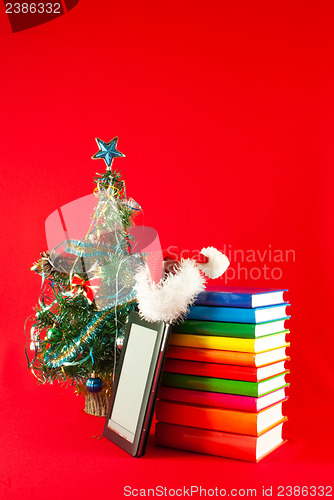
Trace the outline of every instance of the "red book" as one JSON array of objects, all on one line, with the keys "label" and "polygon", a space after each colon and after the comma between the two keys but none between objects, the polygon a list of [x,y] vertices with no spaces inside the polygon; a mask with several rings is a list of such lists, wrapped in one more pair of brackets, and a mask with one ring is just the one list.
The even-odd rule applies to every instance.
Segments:
[{"label": "red book", "polygon": [[190,451],[220,456],[229,458],[254,462],[258,462],[285,442],[282,437],[282,423],[274,427],[262,435],[257,437],[217,431],[158,422],[155,429],[156,443],[160,445]]},{"label": "red book", "polygon": [[258,382],[258,381],[266,379],[279,374],[285,372],[285,361],[282,361],[261,367],[257,367],[212,363],[196,361],[173,359],[166,359],[164,366],[164,371],[168,372],[202,376],[220,378]]}]

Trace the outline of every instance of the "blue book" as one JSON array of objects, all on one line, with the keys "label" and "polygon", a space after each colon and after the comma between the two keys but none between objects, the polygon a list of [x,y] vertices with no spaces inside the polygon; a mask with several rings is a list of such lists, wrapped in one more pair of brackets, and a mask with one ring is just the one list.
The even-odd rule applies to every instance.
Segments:
[{"label": "blue book", "polygon": [[288,289],[272,289],[248,287],[208,286],[206,290],[200,293],[194,305],[213,306],[223,306],[232,307],[251,308],[267,306],[284,303],[283,294]]},{"label": "blue book", "polygon": [[217,321],[226,322],[251,323],[255,324],[287,318],[286,307],[289,305],[286,301],[285,303],[278,305],[264,307],[252,308],[226,307],[204,306],[199,306],[195,305],[190,307],[190,311],[186,319],[197,320]]}]

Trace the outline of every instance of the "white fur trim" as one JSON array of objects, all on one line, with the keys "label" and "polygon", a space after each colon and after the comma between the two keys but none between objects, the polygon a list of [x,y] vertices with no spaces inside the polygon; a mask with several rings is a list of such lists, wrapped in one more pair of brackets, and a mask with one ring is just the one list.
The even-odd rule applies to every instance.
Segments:
[{"label": "white fur trim", "polygon": [[170,273],[158,283],[153,282],[147,265],[140,268],[135,277],[136,282],[135,287],[139,309],[139,314],[145,319],[151,322],[158,321],[163,321],[170,323],[183,316],[188,312],[188,306],[194,302],[197,296],[205,287],[205,279],[199,270],[195,261],[188,259],[184,260],[182,259],[175,274]]},{"label": "white fur trim", "polygon": [[210,260],[206,263],[201,263],[197,264],[198,266],[207,277],[214,279],[219,277],[226,271],[230,264],[230,263],[226,255],[219,251],[215,248],[211,246],[211,247],[202,248],[201,253]]}]

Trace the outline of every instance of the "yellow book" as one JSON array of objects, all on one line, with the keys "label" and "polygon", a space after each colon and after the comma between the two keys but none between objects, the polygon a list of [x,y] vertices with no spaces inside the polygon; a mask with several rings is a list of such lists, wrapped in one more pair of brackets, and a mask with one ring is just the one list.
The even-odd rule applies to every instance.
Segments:
[{"label": "yellow book", "polygon": [[260,338],[251,339],[227,337],[202,335],[196,335],[172,333],[170,339],[169,344],[171,345],[201,348],[230,351],[255,353],[262,352],[281,347],[287,346],[286,335],[290,330],[285,330],[275,334],[264,336]]}]

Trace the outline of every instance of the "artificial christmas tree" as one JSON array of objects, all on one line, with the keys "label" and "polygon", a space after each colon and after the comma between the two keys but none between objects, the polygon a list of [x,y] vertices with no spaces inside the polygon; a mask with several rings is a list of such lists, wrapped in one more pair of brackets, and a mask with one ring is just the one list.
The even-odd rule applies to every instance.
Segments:
[{"label": "artificial christmas tree", "polygon": [[31,268],[42,277],[42,291],[32,320],[30,349],[34,352],[33,359],[29,361],[29,366],[34,375],[43,383],[57,381],[74,385],[77,393],[86,394],[86,405],[85,410],[89,413],[105,415],[108,397],[112,386],[112,381],[118,356],[122,333],[129,311],[136,308],[134,285],[134,273],[144,257],[138,253],[131,253],[132,240],[129,231],[133,224],[134,215],[140,210],[139,204],[126,196],[125,184],[119,172],[111,169],[113,157],[125,156],[116,149],[117,137],[108,143],[97,139],[100,150],[92,158],[103,158],[108,166],[106,172],[95,178],[96,187],[93,194],[92,213],[83,237],[79,239],[73,238],[65,231],[65,239],[49,251],[41,254],[41,258]]}]

